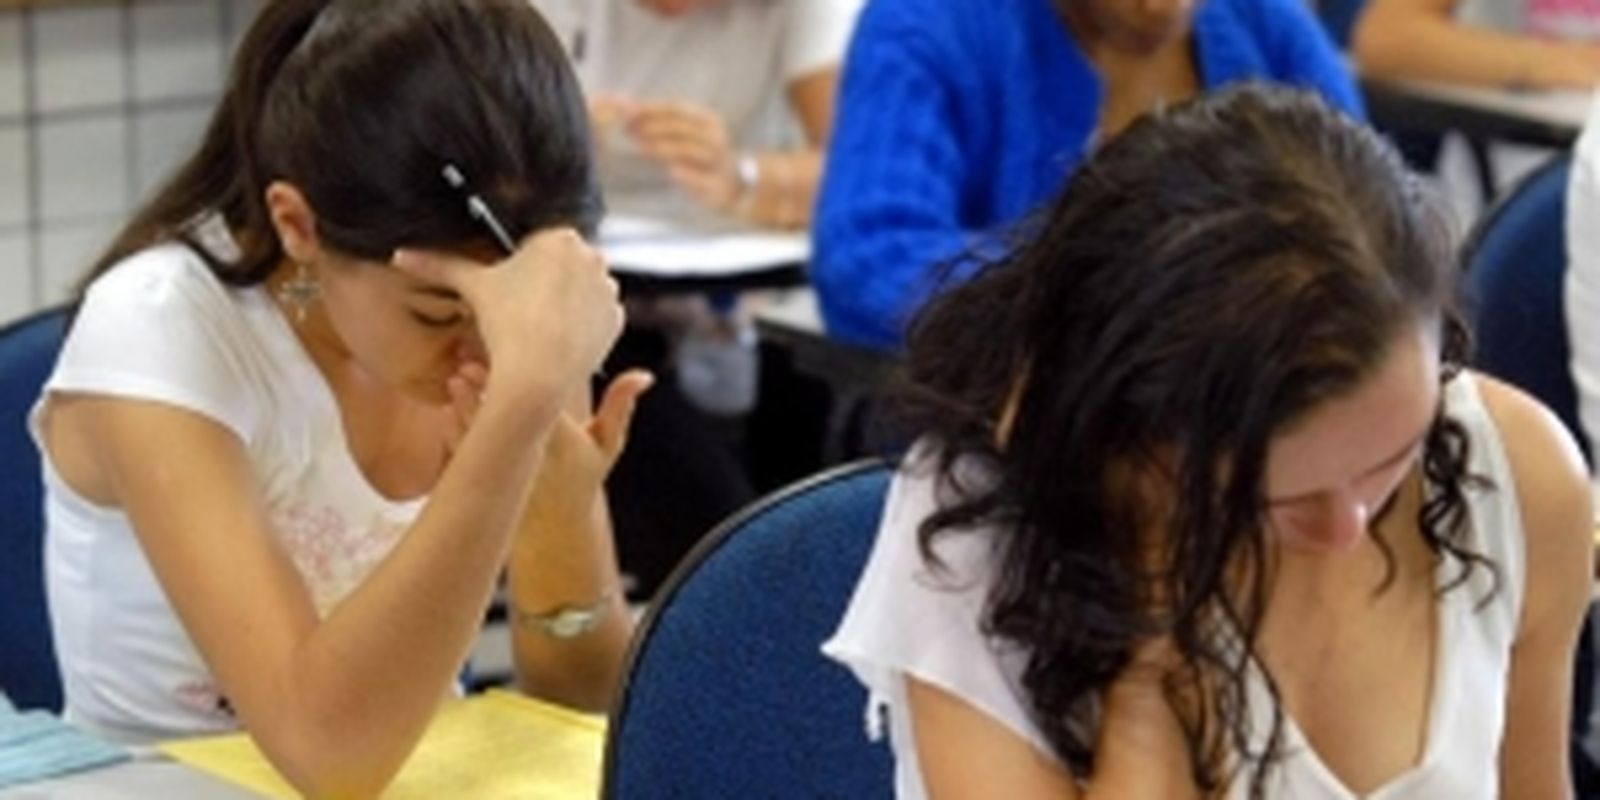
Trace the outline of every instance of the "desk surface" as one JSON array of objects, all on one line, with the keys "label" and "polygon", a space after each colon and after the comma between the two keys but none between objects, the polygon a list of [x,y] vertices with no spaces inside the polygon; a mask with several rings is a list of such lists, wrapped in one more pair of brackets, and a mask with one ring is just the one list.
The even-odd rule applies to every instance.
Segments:
[{"label": "desk surface", "polygon": [[1505,139],[1533,144],[1558,147],[1570,145],[1581,131],[1588,117],[1594,94],[1588,91],[1530,91],[1453,85],[1429,81],[1403,81],[1364,79],[1362,85],[1373,121],[1398,129],[1455,130],[1485,138]]},{"label": "desk surface", "polygon": [[811,245],[807,231],[769,229],[755,226],[700,208],[675,189],[659,193],[625,194],[618,197],[599,229],[598,243],[614,273],[627,289],[668,291],[763,288],[804,283],[804,266],[811,256]]},{"label": "desk surface", "polygon": [[196,770],[159,756],[150,757],[84,773],[0,790],[0,800],[148,800],[155,797],[164,800],[258,800],[259,796]]}]

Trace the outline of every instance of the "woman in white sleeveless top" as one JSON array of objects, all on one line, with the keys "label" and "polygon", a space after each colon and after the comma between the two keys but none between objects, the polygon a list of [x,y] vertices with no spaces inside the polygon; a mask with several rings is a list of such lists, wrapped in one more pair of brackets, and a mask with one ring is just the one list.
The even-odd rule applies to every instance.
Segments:
[{"label": "woman in white sleeveless top", "polygon": [[895,477],[877,543],[841,626],[825,647],[869,688],[868,727],[888,726],[901,798],[1564,798],[1572,649],[1589,589],[1589,501],[1580,461],[1559,423],[1519,392],[1461,369],[1466,334],[1450,304],[1455,281],[1444,228],[1392,151],[1374,135],[1300,94],[1246,87],[1148,117],[1105,147],[1034,224],[1015,253],[940,297],[916,322],[910,339],[907,413],[923,436]]}]

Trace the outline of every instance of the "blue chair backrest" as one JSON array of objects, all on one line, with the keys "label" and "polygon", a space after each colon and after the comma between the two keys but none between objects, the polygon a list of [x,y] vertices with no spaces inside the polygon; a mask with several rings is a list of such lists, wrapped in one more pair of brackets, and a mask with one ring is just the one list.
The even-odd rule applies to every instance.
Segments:
[{"label": "blue chair backrest", "polygon": [[27,416],[56,360],[64,334],[67,313],[57,308],[0,328],[0,689],[20,708],[60,709],[62,698],[46,608],[41,551],[44,533],[40,457],[27,429]]},{"label": "blue chair backrest", "polygon": [[865,738],[866,693],[845,668],[826,659],[818,649],[839,622],[869,554],[881,514],[891,470],[880,462],[843,466],[763,500],[710,533],[667,581],[636,637],[608,734],[603,798],[873,798],[893,795],[893,763],[888,748]]},{"label": "blue chair backrest", "polygon": [[1579,422],[1577,392],[1571,375],[1563,297],[1567,257],[1565,247],[1565,199],[1571,161],[1569,155],[1561,155],[1539,168],[1490,211],[1469,242],[1465,254],[1468,309],[1476,338],[1475,367],[1522,389],[1549,407],[1566,425],[1587,453],[1588,444]]}]

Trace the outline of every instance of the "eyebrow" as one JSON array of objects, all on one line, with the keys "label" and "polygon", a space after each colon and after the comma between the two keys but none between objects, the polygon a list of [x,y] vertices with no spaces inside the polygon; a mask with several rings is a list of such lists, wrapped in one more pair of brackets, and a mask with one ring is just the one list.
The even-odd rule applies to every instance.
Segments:
[{"label": "eyebrow", "polygon": [[[1431,420],[1428,427],[1410,441],[1404,448],[1362,472],[1360,476],[1364,477],[1391,467],[1410,456],[1417,447],[1422,444],[1432,429]],[[1319,493],[1318,490],[1281,498],[1266,498],[1266,505],[1273,506],[1288,504],[1307,499]]]}]

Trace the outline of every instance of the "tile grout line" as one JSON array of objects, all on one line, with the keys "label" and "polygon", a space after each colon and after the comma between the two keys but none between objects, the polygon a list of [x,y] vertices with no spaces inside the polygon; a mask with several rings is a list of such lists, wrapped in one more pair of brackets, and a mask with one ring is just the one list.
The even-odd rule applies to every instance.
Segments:
[{"label": "tile grout line", "polygon": [[43,306],[42,165],[42,146],[35,116],[38,106],[38,54],[35,9],[25,4],[19,12],[23,90],[22,126],[25,156],[26,191],[24,227],[28,251],[27,267],[29,303],[30,310]]}]

